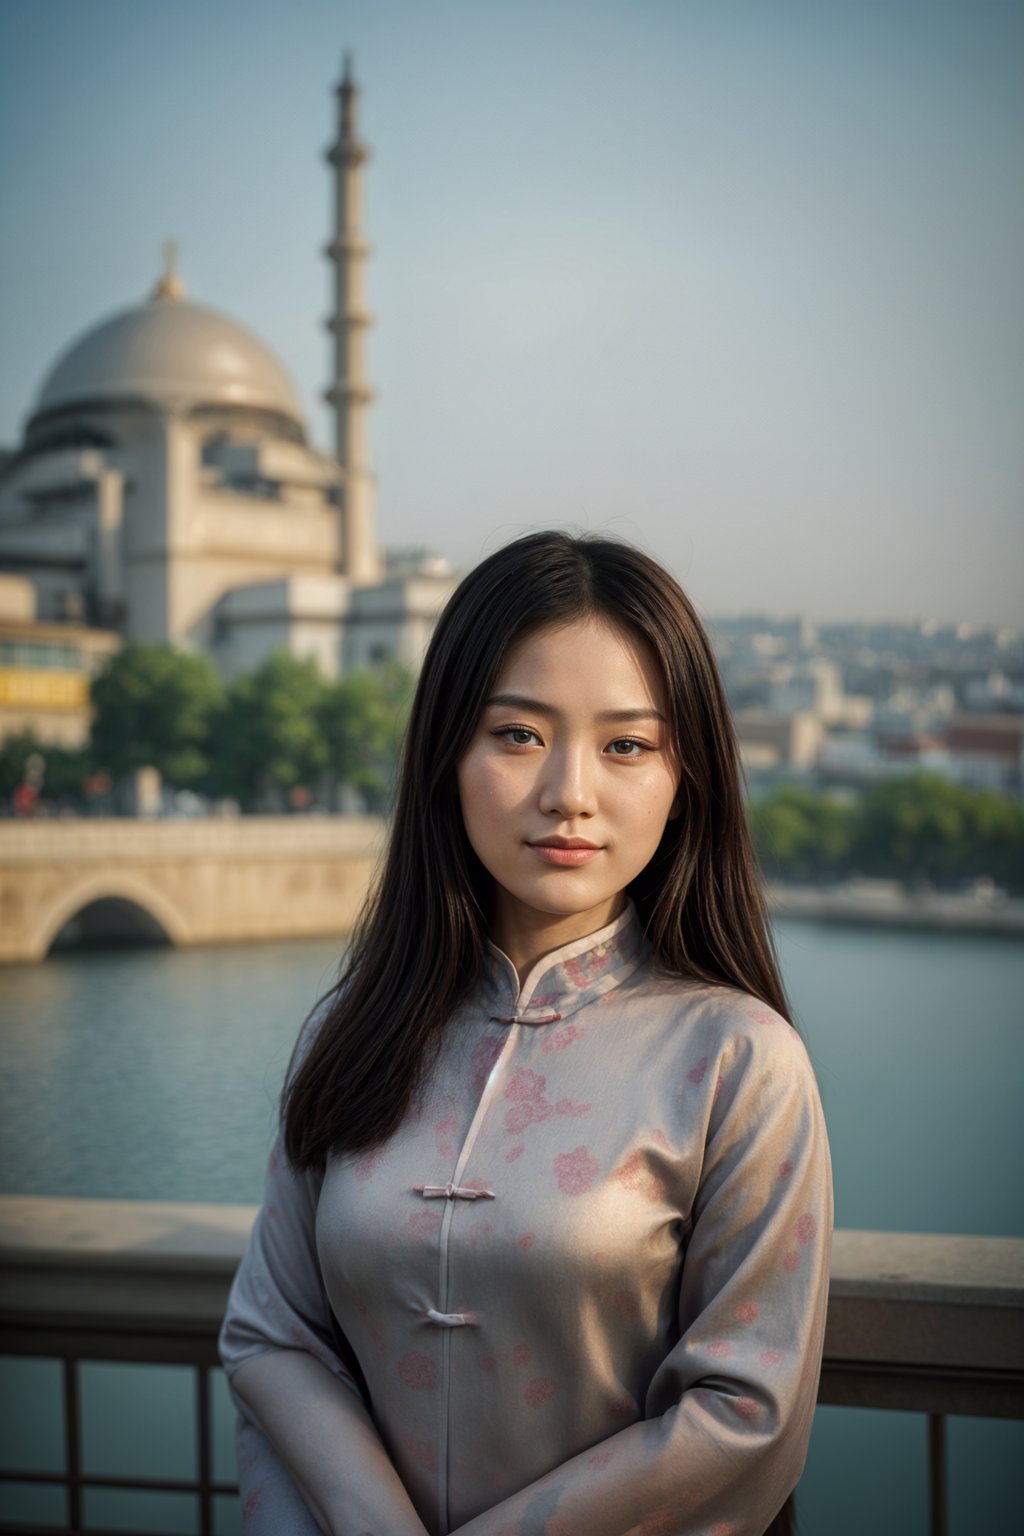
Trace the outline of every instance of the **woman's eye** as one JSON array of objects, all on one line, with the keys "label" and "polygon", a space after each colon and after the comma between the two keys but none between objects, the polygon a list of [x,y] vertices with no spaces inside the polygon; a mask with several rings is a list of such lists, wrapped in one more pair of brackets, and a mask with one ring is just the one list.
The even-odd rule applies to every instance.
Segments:
[{"label": "woman's eye", "polygon": [[517,746],[527,746],[539,741],[536,732],[529,728],[517,726],[502,728],[496,735]]},{"label": "woman's eye", "polygon": [[608,750],[614,755],[626,758],[639,757],[646,750],[643,744],[630,738],[622,738],[611,743]]}]

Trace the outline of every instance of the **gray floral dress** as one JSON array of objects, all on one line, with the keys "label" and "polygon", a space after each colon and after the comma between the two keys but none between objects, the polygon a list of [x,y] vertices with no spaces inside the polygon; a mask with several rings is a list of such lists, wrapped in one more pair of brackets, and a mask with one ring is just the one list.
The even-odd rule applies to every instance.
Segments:
[{"label": "gray floral dress", "polygon": [[822,1352],[832,1215],[829,1151],[814,1076],[798,1034],[765,1004],[736,990],[668,977],[658,968],[631,908],[611,926],[543,957],[521,986],[509,959],[492,948],[485,985],[452,1019],[438,1061],[399,1131],[383,1149],[330,1161],[323,1178],[291,1171],[278,1145],[271,1155],[263,1204],[233,1288],[220,1344],[228,1376],[256,1355],[305,1351],[332,1373],[330,1404],[294,1393],[287,1434],[273,1446],[243,1408],[238,1457],[247,1533],[312,1533],[318,1529],[289,1476],[290,1441],[330,1436],[323,1500],[337,1536],[398,1536],[397,1518],[380,1491],[396,1473],[429,1536],[760,1536],[799,1477],[809,1437]]}]

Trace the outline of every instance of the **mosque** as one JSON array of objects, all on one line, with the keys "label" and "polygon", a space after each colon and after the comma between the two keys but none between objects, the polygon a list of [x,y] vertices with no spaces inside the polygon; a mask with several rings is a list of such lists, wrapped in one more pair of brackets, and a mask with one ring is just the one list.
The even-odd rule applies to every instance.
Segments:
[{"label": "mosque", "polygon": [[327,153],[335,184],[335,229],[327,253],[333,269],[333,378],[325,394],[334,416],[335,454],[312,447],[293,384],[272,352],[244,326],[186,297],[169,247],[166,268],[148,299],[101,322],[72,343],[49,371],[29,414],[21,446],[0,458],[0,737],[30,726],[43,738],[73,743],[88,729],[88,676],[122,641],[152,641],[206,653],[227,680],[252,669],[278,647],[317,661],[325,678],[392,661],[417,669],[438,614],[455,584],[450,563],[420,551],[385,557],[377,545],[374,479],[369,453],[368,415],[373,397],[366,375],[364,273],[369,250],[361,227],[362,174],[369,153],[358,135],[356,85],[348,59],[340,85],[338,135]]}]

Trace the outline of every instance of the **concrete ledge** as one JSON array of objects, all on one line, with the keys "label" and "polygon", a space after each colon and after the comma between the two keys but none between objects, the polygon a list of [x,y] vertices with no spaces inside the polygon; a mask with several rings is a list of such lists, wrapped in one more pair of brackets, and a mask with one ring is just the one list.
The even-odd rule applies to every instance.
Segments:
[{"label": "concrete ledge", "polygon": [[1024,934],[1024,900],[1000,895],[985,900],[965,894],[942,892],[917,893],[839,885],[825,888],[770,882],[767,891],[770,912],[777,918],[846,925],[863,925],[899,930],[1018,936]]},{"label": "concrete ledge", "polygon": [[[39,1354],[72,1347],[80,1357],[178,1359],[185,1347],[211,1361],[232,1275],[246,1243],[255,1206],[0,1197],[0,1347],[14,1353]],[[845,1231],[836,1232],[820,1401],[857,1406],[1024,1417],[1024,1239]]]},{"label": "concrete ledge", "polygon": [[313,858],[347,856],[376,857],[382,848],[386,825],[379,817],[319,816],[246,816],[227,818],[87,818],[23,821],[0,818],[0,866],[75,865],[104,865],[205,861],[222,859]]}]

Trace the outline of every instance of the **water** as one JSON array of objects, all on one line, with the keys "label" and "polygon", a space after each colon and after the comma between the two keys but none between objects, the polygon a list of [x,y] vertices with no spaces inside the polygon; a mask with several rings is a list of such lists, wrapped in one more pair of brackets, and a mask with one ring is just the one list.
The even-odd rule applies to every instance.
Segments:
[{"label": "water", "polygon": [[[255,1201],[276,1113],[276,1098],[298,1024],[333,978],[339,955],[337,944],[310,941],[212,949],[79,952],[0,972],[0,1189],[12,1193],[210,1201]],[[890,1230],[1024,1236],[1024,1203],[1019,1180],[1024,1140],[1018,1093],[1024,1070],[1024,944],[1003,939],[899,933],[786,922],[778,933],[785,975],[819,1078],[832,1143],[838,1225]],[[926,1536],[926,1424],[916,1415],[821,1409],[800,1496],[803,1536],[860,1536],[864,1530]],[[1020,1424],[953,1419],[949,1428],[953,1536],[1004,1528],[1016,1508],[1024,1435]]]}]

